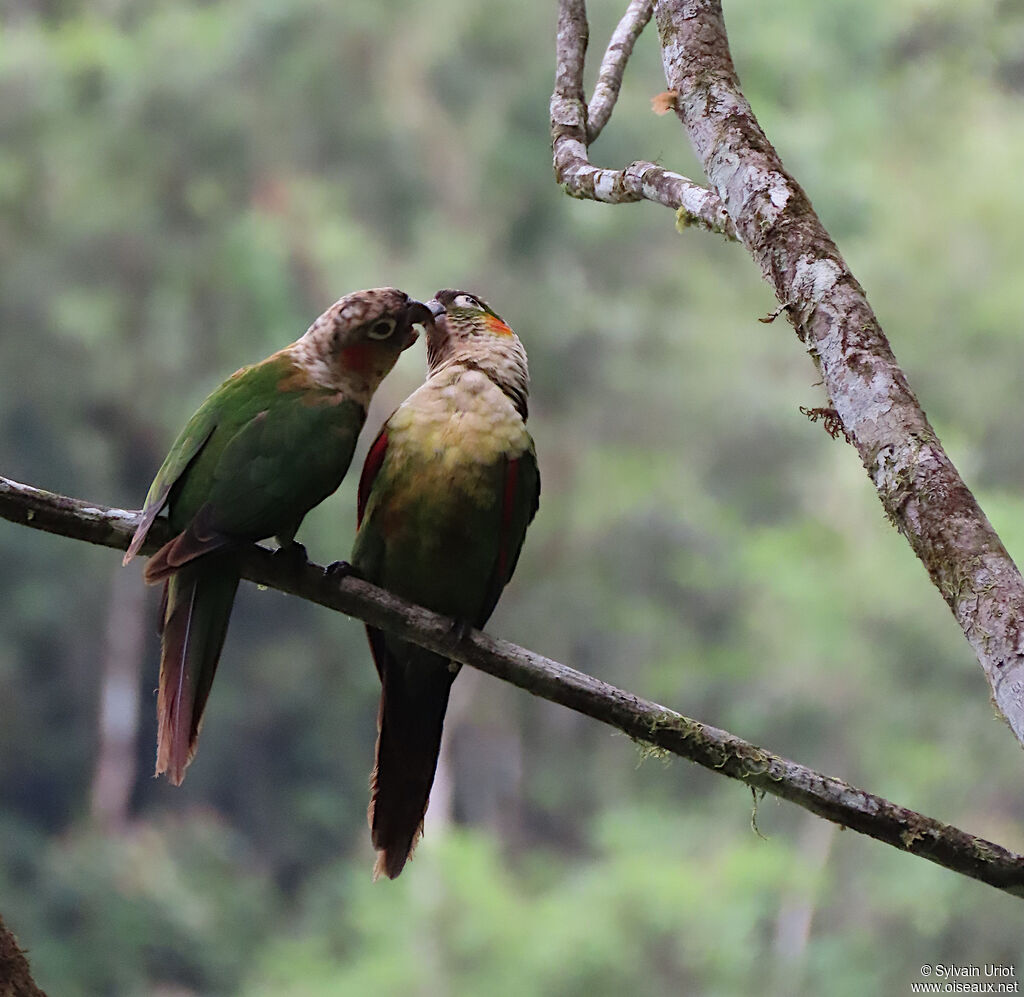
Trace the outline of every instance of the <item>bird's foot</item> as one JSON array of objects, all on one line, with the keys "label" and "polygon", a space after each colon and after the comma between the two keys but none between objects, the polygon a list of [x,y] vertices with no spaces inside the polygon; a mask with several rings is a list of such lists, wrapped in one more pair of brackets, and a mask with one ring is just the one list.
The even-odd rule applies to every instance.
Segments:
[{"label": "bird's foot", "polygon": [[457,644],[462,642],[469,634],[473,628],[471,624],[467,620],[461,619],[456,619],[453,622],[449,632],[453,642]]},{"label": "bird's foot", "polygon": [[[449,629],[449,634],[453,647],[461,643],[473,630],[473,626],[466,619],[455,619]],[[454,660],[449,660],[448,665],[448,669],[453,677],[461,670],[462,664]]]},{"label": "bird's foot", "polygon": [[308,555],[304,545],[294,540],[290,543],[280,546],[273,554],[274,563],[282,565],[285,571],[296,573],[308,563]]},{"label": "bird's foot", "polygon": [[360,574],[356,568],[350,563],[343,560],[331,562],[324,569],[324,576],[332,580],[340,581],[345,578],[351,576],[359,578]]}]

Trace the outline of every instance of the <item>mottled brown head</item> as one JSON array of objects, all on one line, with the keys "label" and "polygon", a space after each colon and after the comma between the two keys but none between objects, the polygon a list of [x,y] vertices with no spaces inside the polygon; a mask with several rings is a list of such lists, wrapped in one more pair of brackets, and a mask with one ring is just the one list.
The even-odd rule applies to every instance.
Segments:
[{"label": "mottled brown head", "polygon": [[395,288],[385,287],[354,292],[341,298],[313,322],[306,334],[295,344],[296,357],[318,383],[348,391],[356,398],[367,400],[396,362],[399,354],[414,343],[418,335],[414,325],[432,326],[435,314],[426,305]]},{"label": "mottled brown head", "polygon": [[444,366],[457,364],[484,372],[507,394],[525,420],[529,387],[528,363],[524,347],[509,325],[482,299],[470,292],[453,289],[445,289],[437,292],[428,306],[437,311],[444,309],[431,324],[426,325],[428,370],[431,375]]}]

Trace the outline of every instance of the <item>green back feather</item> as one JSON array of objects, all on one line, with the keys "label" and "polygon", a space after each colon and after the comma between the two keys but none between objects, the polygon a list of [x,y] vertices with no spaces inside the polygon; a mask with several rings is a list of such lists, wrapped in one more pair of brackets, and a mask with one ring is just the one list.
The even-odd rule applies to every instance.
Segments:
[{"label": "green back feather", "polygon": [[182,431],[153,482],[146,503],[169,501],[169,520],[174,531],[183,530],[203,505],[212,506],[212,526],[221,533],[255,539],[294,529],[305,513],[337,488],[347,470],[366,413],[360,404],[340,397],[336,391],[311,385],[285,352],[236,373],[207,398]]}]

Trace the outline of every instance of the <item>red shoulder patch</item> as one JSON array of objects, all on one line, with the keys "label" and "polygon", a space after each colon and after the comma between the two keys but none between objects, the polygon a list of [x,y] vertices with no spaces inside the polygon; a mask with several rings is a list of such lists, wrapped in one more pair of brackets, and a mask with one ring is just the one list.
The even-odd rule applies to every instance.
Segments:
[{"label": "red shoulder patch", "polygon": [[499,584],[503,586],[508,583],[509,535],[519,475],[519,458],[507,462],[502,505],[502,515],[498,567]]},{"label": "red shoulder patch", "polygon": [[364,463],[359,482],[357,496],[357,527],[361,525],[370,492],[384,459],[388,444],[388,434],[383,428],[370,448]]}]

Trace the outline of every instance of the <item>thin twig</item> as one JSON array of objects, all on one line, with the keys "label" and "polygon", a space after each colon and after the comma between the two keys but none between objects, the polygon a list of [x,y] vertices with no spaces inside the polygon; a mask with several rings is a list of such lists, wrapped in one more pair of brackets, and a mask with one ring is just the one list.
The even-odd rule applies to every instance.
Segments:
[{"label": "thin twig", "polygon": [[[639,161],[622,170],[601,169],[590,164],[588,150],[587,110],[583,87],[583,71],[587,40],[586,10],[583,0],[569,0],[560,6],[558,33],[556,83],[550,106],[554,166],[557,180],[570,196],[613,203],[628,203],[645,199],[670,207],[677,212],[677,224],[698,226],[735,240],[735,231],[724,207],[716,194],[685,177],[649,162]],[[629,54],[619,51],[623,70]]]},{"label": "thin twig", "polygon": [[[786,799],[822,817],[1017,896],[1024,896],[1024,856],[766,751],[727,732],[693,720],[523,648],[475,630],[459,639],[451,621],[351,576],[338,581],[325,577],[322,567],[310,563],[296,570],[274,558],[269,550],[253,545],[242,552],[242,577],[290,593],[354,617],[614,727],[641,741],[650,743],[762,791]],[[127,548],[139,513],[87,503],[0,478],[0,516],[14,522],[119,549]],[[167,532],[156,528],[144,550],[152,552]]]},{"label": "thin twig", "polygon": [[653,0],[631,0],[626,12],[613,34],[603,59],[588,108],[587,121],[587,144],[592,144],[597,139],[611,115],[618,97],[626,64],[631,56],[636,41],[653,14]]}]

